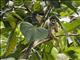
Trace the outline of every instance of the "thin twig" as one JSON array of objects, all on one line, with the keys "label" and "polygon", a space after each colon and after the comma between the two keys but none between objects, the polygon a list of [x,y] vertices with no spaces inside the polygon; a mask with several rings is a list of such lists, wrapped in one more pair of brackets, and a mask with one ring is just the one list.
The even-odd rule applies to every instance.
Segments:
[{"label": "thin twig", "polygon": [[[79,36],[80,34],[69,34],[69,36]],[[64,35],[57,35],[59,36],[54,36],[57,37],[66,36]]]},{"label": "thin twig", "polygon": [[46,42],[50,41],[50,39],[46,39],[39,41],[35,41],[33,47],[34,48],[39,45]]},{"label": "thin twig", "polygon": [[[53,39],[58,40],[56,37],[66,36],[64,35],[59,35],[57,36],[56,36],[52,39],[48,38],[40,41],[35,41],[33,47],[34,48],[39,45],[46,42],[53,40]],[[69,34],[69,36],[79,36],[80,34]]]}]

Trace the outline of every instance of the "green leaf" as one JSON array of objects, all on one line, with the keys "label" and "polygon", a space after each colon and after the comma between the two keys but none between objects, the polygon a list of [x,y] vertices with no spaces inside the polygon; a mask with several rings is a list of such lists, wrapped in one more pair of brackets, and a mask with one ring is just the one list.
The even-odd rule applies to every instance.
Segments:
[{"label": "green leaf", "polygon": [[46,53],[50,53],[52,48],[53,48],[53,44],[50,40],[48,43],[47,41],[45,45],[44,43],[44,50]]},{"label": "green leaf", "polygon": [[12,29],[13,29],[17,26],[16,25],[19,21],[23,21],[23,19],[17,14],[13,12],[5,14],[7,15],[6,21],[7,20],[8,21]]},{"label": "green leaf", "polygon": [[47,38],[48,34],[48,31],[44,28],[39,27],[35,27],[31,24],[27,22],[22,22],[20,26],[20,29],[23,34],[27,40],[40,40],[46,38]]},{"label": "green leaf", "polygon": [[75,59],[79,60],[78,59],[80,56],[80,47],[71,47],[67,48],[64,52],[73,59],[75,60]]},{"label": "green leaf", "polygon": [[7,1],[3,0],[0,0],[0,9],[4,8],[6,5]]},{"label": "green leaf", "polygon": [[36,60],[39,60],[36,54],[34,53],[32,53],[32,55],[30,59],[28,60],[34,60],[32,59]]},{"label": "green leaf", "polygon": [[34,12],[38,12],[42,11],[42,8],[40,4],[40,1],[36,1],[38,2],[35,2],[32,8],[32,9]]},{"label": "green leaf", "polygon": [[71,9],[69,8],[66,9],[66,11],[64,7],[63,11],[60,12],[60,15],[63,17],[69,16],[73,13],[75,12]]},{"label": "green leaf", "polygon": [[26,17],[25,12],[23,9],[19,8],[15,9],[16,14],[20,15],[19,16],[23,18]]},{"label": "green leaf", "polygon": [[71,0],[74,1],[78,8],[79,5],[80,7],[80,1],[75,0]]},{"label": "green leaf", "polygon": [[77,27],[80,26],[80,19],[76,19],[78,20],[75,20],[70,23],[65,23],[63,24],[67,31],[68,32],[69,32],[73,30]]},{"label": "green leaf", "polygon": [[23,49],[26,48],[26,45],[22,44],[23,41],[20,41],[16,47],[16,49],[14,53],[9,56],[16,58],[17,60],[20,56]]},{"label": "green leaf", "polygon": [[19,5],[23,4],[23,0],[14,0],[14,5]]},{"label": "green leaf", "polygon": [[56,59],[58,54],[58,51],[54,46],[51,51],[51,55],[52,55],[54,59]]},{"label": "green leaf", "polygon": [[74,3],[70,0],[64,1],[66,0],[61,0],[63,4],[64,4],[75,12],[77,12],[77,8],[71,3]]},{"label": "green leaf", "polygon": [[7,16],[7,18],[6,18],[10,25],[13,30],[16,26],[16,22],[17,20],[13,17],[11,13],[8,13]]},{"label": "green leaf", "polygon": [[16,13],[11,13],[13,17],[17,19],[18,20],[23,21],[23,19]]},{"label": "green leaf", "polygon": [[5,28],[4,24],[1,20],[0,23],[0,29]]},{"label": "green leaf", "polygon": [[6,50],[5,56],[7,56],[14,52],[15,47],[17,43],[16,32],[13,30],[10,34],[8,40],[8,42]]}]

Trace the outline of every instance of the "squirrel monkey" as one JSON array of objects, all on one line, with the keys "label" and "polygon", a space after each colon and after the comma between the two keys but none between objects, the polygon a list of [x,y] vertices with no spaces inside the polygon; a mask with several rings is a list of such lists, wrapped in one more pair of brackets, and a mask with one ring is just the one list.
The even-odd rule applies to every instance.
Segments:
[{"label": "squirrel monkey", "polygon": [[52,18],[52,16],[48,18],[49,19],[45,21],[44,27],[48,29],[49,33],[49,37],[53,37],[53,32],[58,32],[58,26],[56,20]]}]

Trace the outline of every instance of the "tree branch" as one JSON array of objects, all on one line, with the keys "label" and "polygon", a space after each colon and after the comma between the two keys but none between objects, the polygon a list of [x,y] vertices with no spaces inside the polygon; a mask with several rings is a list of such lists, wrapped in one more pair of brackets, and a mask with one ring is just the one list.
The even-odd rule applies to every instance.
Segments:
[{"label": "tree branch", "polygon": [[[69,34],[69,36],[79,36],[80,34]],[[57,37],[66,36],[64,35],[57,35],[59,36],[54,36]]]},{"label": "tree branch", "polygon": [[[48,38],[40,41],[35,41],[33,47],[34,48],[39,45],[46,42],[53,40],[53,39],[58,40],[56,37],[66,36],[64,35],[59,35],[57,36],[56,36],[52,39]],[[79,36],[80,34],[69,34],[69,36]]]},{"label": "tree branch", "polygon": [[[66,35],[59,35],[54,37],[53,35],[53,39],[49,38],[44,39],[42,40],[38,40],[33,43],[34,44],[31,43],[28,48],[26,48],[21,52],[23,53],[24,51],[25,55],[26,59],[27,59],[32,49],[33,48],[34,48],[43,43],[50,41],[54,39],[55,40],[59,40],[55,37],[59,37],[64,36]],[[69,34],[69,36],[79,36],[80,34]]]}]

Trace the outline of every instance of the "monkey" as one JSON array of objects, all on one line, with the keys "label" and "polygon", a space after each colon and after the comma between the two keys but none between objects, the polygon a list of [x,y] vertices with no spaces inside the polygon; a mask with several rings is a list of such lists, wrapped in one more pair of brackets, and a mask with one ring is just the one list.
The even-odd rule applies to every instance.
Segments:
[{"label": "monkey", "polygon": [[52,16],[48,18],[45,22],[44,27],[48,29],[48,33],[49,31],[48,37],[52,38],[53,36],[53,32],[56,32],[54,33],[58,32],[58,26],[56,20],[52,18]]}]

